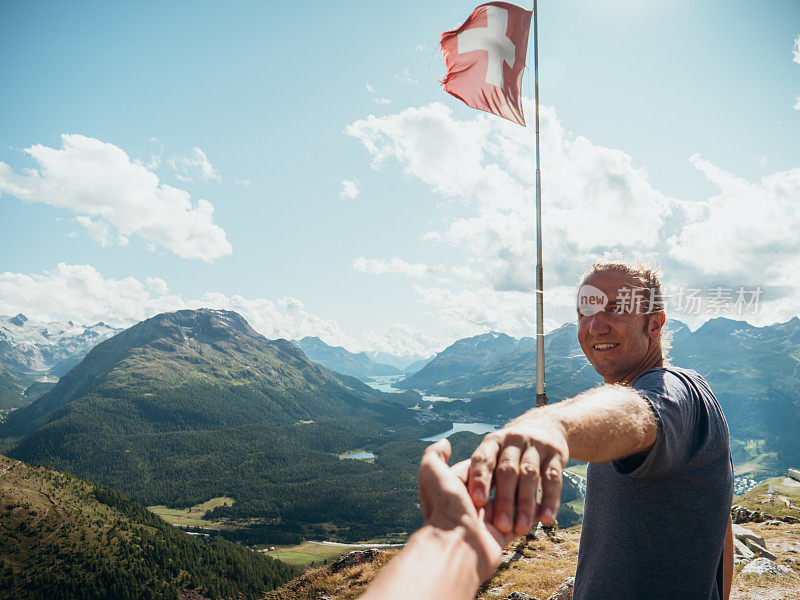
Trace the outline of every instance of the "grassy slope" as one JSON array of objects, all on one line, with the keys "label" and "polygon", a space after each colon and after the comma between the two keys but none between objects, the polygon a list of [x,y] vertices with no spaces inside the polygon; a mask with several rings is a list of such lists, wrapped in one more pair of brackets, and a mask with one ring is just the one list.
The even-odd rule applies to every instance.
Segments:
[{"label": "grassy slope", "polygon": [[[734,498],[734,503],[751,510],[756,510],[776,516],[792,516],[800,518],[800,508],[793,507],[800,507],[800,483],[784,477],[774,477],[764,481],[743,495]],[[787,508],[783,499],[788,499],[793,508]],[[768,491],[770,483],[773,487],[774,494],[770,495]]]},{"label": "grassy slope", "polygon": [[163,505],[158,505],[146,507],[152,512],[156,514],[172,525],[187,527],[195,527],[211,529],[217,529],[221,526],[219,523],[203,519],[209,512],[218,507],[225,506],[231,506],[235,503],[234,499],[226,497],[217,497],[191,507],[183,509],[170,508]]},{"label": "grassy slope", "polygon": [[219,540],[208,541],[184,534],[135,504],[115,493],[62,473],[28,465],[0,456],[0,575],[0,598],[22,599],[39,597],[54,598],[86,597],[99,598],[177,598],[178,589],[199,588],[212,597],[240,595],[256,597],[293,576],[292,569],[240,546]]},{"label": "grassy slope", "polygon": [[[575,575],[580,528],[576,526],[558,533],[564,542],[556,543],[550,540],[518,538],[508,546],[505,555],[512,559],[500,568],[494,576],[481,587],[476,597],[481,600],[495,600],[505,598],[513,592],[521,592],[540,599],[548,598],[566,578]],[[788,565],[793,571],[789,576],[782,578],[741,574],[743,565],[736,565],[734,573],[732,600],[800,598],[800,569],[796,563],[785,563],[783,559],[796,557],[796,541],[800,533],[800,525],[767,526],[763,524],[748,524],[749,528],[765,538],[768,548],[777,554],[779,563]],[[393,550],[383,553],[375,563],[359,566],[333,573],[328,565],[311,570],[301,577],[267,595],[265,600],[315,600],[323,595],[332,600],[352,600],[359,597],[384,566],[398,552]]]}]

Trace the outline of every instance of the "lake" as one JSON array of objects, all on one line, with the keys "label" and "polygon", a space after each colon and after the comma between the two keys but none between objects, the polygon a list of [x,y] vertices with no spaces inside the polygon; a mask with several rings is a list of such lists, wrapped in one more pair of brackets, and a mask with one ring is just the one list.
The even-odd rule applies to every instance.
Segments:
[{"label": "lake", "polygon": [[376,455],[370,452],[366,451],[360,451],[358,452],[353,452],[343,456],[343,458],[348,459],[364,460],[367,459],[374,459]]},{"label": "lake", "polygon": [[420,439],[424,441],[434,442],[446,438],[455,433],[462,431],[466,431],[481,435],[497,430],[499,426],[487,423],[476,422],[474,423],[454,423],[451,429],[436,435]]},{"label": "lake", "polygon": [[391,385],[402,379],[402,376],[392,375],[394,376],[378,376],[374,377],[369,381],[364,382],[368,385],[373,388],[386,393],[399,392],[404,390],[398,390]]}]

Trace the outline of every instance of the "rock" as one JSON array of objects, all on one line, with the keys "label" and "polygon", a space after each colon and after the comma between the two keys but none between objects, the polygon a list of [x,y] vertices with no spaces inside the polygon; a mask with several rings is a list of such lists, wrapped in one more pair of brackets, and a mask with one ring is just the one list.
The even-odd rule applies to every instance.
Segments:
[{"label": "rock", "polygon": [[766,548],[766,545],[763,537],[759,536],[750,530],[745,528],[737,524],[733,524],[733,530],[734,538],[744,543],[748,540],[751,540],[761,546]]},{"label": "rock", "polygon": [[751,561],[739,555],[735,555],[734,558],[734,564],[736,565],[743,564],[747,564]]},{"label": "rock", "polygon": [[554,536],[550,538],[552,542],[556,544],[560,544],[564,542],[563,538],[562,538],[558,536]]},{"label": "rock", "polygon": [[337,572],[343,569],[374,561],[382,552],[381,550],[373,548],[365,550],[357,551],[352,551],[342,555],[335,562],[331,564],[331,569],[333,572]]},{"label": "rock", "polygon": [[496,586],[498,587],[491,588],[487,590],[487,594],[491,596],[499,596],[502,592],[502,586]]},{"label": "rock", "polygon": [[745,561],[749,562],[751,560],[755,558],[754,552],[743,542],[737,539],[734,539],[734,557],[741,557]]},{"label": "rock", "polygon": [[742,573],[759,574],[765,574],[784,575],[788,569],[776,564],[772,560],[762,557],[754,560],[743,568]]},{"label": "rock", "polygon": [[505,600],[539,600],[527,594],[519,592],[513,592],[507,596]]},{"label": "rock", "polygon": [[744,543],[756,554],[774,561],[777,557],[761,545],[755,542],[751,539],[747,539]]},{"label": "rock", "polygon": [[548,599],[549,600],[572,600],[572,595],[574,584],[574,577],[569,577],[562,583]]},{"label": "rock", "polygon": [[783,522],[779,520],[769,520],[764,523],[764,525],[771,526],[778,526],[783,524]]},{"label": "rock", "polygon": [[795,524],[800,523],[800,519],[796,517],[792,516],[786,516],[782,518],[783,522],[791,524]]}]

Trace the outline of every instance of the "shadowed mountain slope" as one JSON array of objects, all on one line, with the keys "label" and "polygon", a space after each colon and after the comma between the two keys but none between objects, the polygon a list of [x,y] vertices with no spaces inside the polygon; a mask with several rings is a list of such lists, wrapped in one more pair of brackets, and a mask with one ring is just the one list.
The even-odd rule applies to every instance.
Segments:
[{"label": "shadowed mountain slope", "polygon": [[366,353],[353,353],[341,347],[334,347],[327,344],[317,337],[306,337],[300,340],[294,340],[293,343],[301,349],[309,359],[337,372],[364,380],[377,376],[399,375],[403,372],[392,366],[373,361]]}]

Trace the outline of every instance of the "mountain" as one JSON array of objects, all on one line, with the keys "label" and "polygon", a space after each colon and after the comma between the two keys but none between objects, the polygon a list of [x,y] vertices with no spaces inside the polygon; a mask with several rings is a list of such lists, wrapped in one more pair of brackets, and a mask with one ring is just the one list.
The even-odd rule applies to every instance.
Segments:
[{"label": "mountain", "polygon": [[533,344],[532,339],[518,340],[505,334],[492,332],[457,341],[438,354],[420,370],[395,385],[395,387],[403,389],[420,389],[432,394],[436,394],[446,389],[452,397],[464,396],[473,385],[464,383],[483,365],[495,359],[502,357],[523,345]]},{"label": "mountain", "polygon": [[[449,418],[496,421],[509,419],[536,405],[536,351],[534,338],[516,339],[505,334],[490,333],[459,340],[440,353],[418,372],[393,385],[401,389],[413,388],[434,395],[465,399],[445,403],[438,402],[431,405],[434,411]],[[598,384],[601,380],[584,357],[577,343],[575,324],[567,324],[545,336],[545,354],[547,362],[547,392],[552,402],[576,394]]]},{"label": "mountain", "polygon": [[380,376],[401,375],[402,371],[392,366],[375,362],[364,352],[356,354],[341,347],[333,347],[327,344],[317,337],[307,337],[292,342],[306,354],[309,359],[322,365],[331,370],[363,380],[367,380],[373,377]]},{"label": "mountain", "polygon": [[17,408],[24,405],[26,402],[23,396],[23,392],[25,385],[21,379],[16,375],[8,370],[0,363],[0,411]]},{"label": "mountain", "polygon": [[[796,317],[787,322],[761,327],[724,318],[711,319],[694,332],[678,321],[667,322],[672,339],[670,362],[695,370],[708,380],[726,414],[731,432],[734,457],[737,463],[755,462],[750,468],[763,467],[766,473],[800,462],[800,377],[800,320]],[[417,373],[393,385],[402,389],[415,389],[431,394],[470,400],[435,404],[432,410],[452,418],[494,419],[512,417],[533,404],[535,397],[535,347],[531,338],[519,340],[496,334],[485,334],[458,341],[440,353]],[[545,336],[547,389],[551,402],[570,397],[601,382],[578,346],[576,326],[569,323]],[[762,440],[767,446],[761,447],[750,440]]]},{"label": "mountain", "polygon": [[[732,448],[736,462],[750,461],[760,455],[772,469],[800,464],[800,386],[800,319],[794,317],[790,321],[762,327],[756,327],[744,322],[722,318],[712,319],[692,333],[672,341],[671,361],[675,364],[695,369],[708,380],[723,408],[733,437]],[[766,445],[761,451],[753,452],[751,440],[764,440]],[[764,453],[775,452],[771,460]]]},{"label": "mountain", "polygon": [[404,373],[408,376],[418,372],[423,368],[431,361],[433,357],[429,357],[429,358],[417,360],[409,364],[403,369]]},{"label": "mountain", "polygon": [[0,363],[15,373],[24,374],[48,375],[57,377],[62,375],[79,362],[93,346],[120,331],[101,322],[90,326],[77,325],[72,322],[46,322],[32,321],[22,314],[12,317],[0,315]]},{"label": "mountain", "polygon": [[[0,435],[14,458],[46,465],[109,485],[148,505],[193,506],[216,496],[235,497],[235,505],[216,509],[213,516],[256,525],[273,538],[302,535],[363,539],[391,530],[407,531],[417,524],[420,516],[414,504],[416,463],[425,444],[418,439],[449,426],[445,423],[420,425],[400,402],[407,396],[416,402],[416,394],[383,394],[355,378],[335,373],[309,360],[301,350],[285,340],[266,340],[236,313],[204,309],[162,314],[140,323],[97,345],[47,393],[27,406],[13,412],[0,427]],[[340,454],[363,447],[379,455],[372,463],[340,459]]]},{"label": "mountain", "polygon": [[3,549],[3,561],[0,565],[0,599],[85,598],[114,600],[160,598],[258,598],[298,574],[294,568],[246,548],[218,538],[206,539],[186,534],[117,492],[55,471],[36,468],[0,455],[0,545]]},{"label": "mountain", "polygon": [[24,434],[48,422],[53,414],[62,407],[68,408],[59,420],[90,409],[97,401],[119,408],[125,420],[114,424],[116,428],[153,432],[178,429],[214,428],[258,423],[283,424],[323,418],[396,419],[405,412],[388,397],[353,378],[332,372],[313,363],[298,349],[286,340],[268,340],[253,330],[241,316],[233,312],[201,309],[162,314],[142,322],[98,345],[49,392],[10,417],[4,428],[6,434]]},{"label": "mountain", "polygon": [[372,361],[381,363],[392,366],[400,371],[408,373],[414,371],[409,371],[414,364],[424,363],[430,360],[433,356],[427,356],[419,354],[401,355],[396,355],[378,351],[367,351],[366,354]]}]

